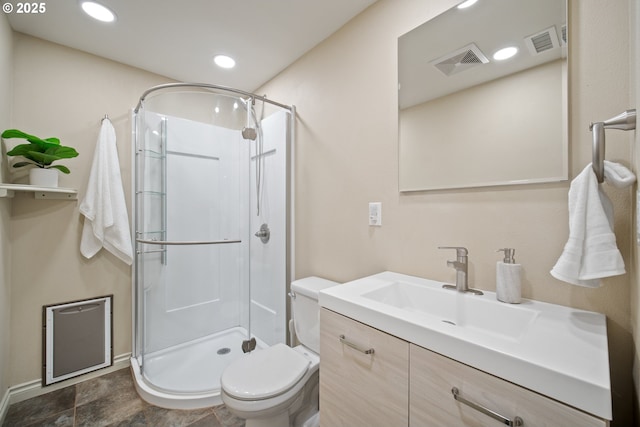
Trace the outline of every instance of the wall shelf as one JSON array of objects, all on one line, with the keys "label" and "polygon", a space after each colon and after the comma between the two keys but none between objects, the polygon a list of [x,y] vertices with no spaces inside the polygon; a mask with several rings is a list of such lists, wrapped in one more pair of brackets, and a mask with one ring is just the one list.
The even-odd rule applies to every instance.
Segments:
[{"label": "wall shelf", "polygon": [[44,187],[22,184],[8,184],[2,183],[0,186],[0,198],[10,198],[14,197],[15,192],[24,192],[33,193],[35,199],[63,200],[77,200],[77,190],[68,188],[54,187]]}]

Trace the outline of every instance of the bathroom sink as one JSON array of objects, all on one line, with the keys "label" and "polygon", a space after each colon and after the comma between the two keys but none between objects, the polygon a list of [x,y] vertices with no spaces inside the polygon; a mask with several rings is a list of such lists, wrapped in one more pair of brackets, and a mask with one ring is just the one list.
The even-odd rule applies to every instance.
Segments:
[{"label": "bathroom sink", "polygon": [[538,301],[523,299],[521,304],[506,304],[497,300],[494,292],[485,291],[481,296],[442,288],[443,282],[391,272],[384,272],[323,290],[319,294],[319,304],[323,307],[420,346],[605,419],[611,419],[611,399],[606,318],[601,314]]},{"label": "bathroom sink", "polygon": [[539,312],[535,310],[503,304],[469,293],[465,294],[432,286],[427,286],[402,282],[392,282],[373,291],[362,293],[362,297],[403,310],[422,314],[433,317],[437,321],[460,328],[467,328],[481,333],[493,335],[502,338],[517,341],[522,337],[531,323],[534,322]]}]

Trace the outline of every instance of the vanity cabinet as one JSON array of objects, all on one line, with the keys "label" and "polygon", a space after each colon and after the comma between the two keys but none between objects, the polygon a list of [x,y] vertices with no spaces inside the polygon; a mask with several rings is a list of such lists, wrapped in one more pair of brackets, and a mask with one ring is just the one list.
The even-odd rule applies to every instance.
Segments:
[{"label": "vanity cabinet", "polygon": [[[607,427],[608,421],[598,418],[532,391],[441,355],[322,307],[320,326],[320,427],[394,426],[431,427],[485,427],[505,425],[540,427],[564,426],[573,427]],[[452,391],[456,388],[457,400]]]},{"label": "vanity cabinet", "polygon": [[[461,426],[476,427],[508,425],[534,426],[538,427],[553,426],[605,427],[608,422],[516,385],[418,346],[410,344],[410,426],[418,427],[433,426]],[[482,412],[483,408],[493,411],[496,417],[505,417],[502,422]],[[465,399],[469,404],[456,400],[452,392],[454,386],[458,392],[458,399]],[[515,423],[517,417],[523,420],[522,424]],[[508,419],[514,423],[509,425]],[[479,407],[473,408],[474,403]]]},{"label": "vanity cabinet", "polygon": [[323,308],[321,312],[320,341],[321,368],[320,373],[320,419],[321,427],[395,426],[399,427],[408,425],[409,373],[409,343],[393,336]]}]

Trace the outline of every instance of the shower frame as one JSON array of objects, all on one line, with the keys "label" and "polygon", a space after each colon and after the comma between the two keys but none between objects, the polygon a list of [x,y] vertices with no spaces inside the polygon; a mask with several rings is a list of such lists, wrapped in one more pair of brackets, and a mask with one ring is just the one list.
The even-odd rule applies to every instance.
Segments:
[{"label": "shower frame", "polygon": [[134,114],[137,114],[147,96],[155,91],[173,88],[185,87],[206,89],[214,91],[224,91],[252,98],[253,103],[257,100],[271,104],[287,110],[291,112],[293,118],[295,118],[295,106],[285,105],[269,99],[265,96],[256,95],[256,94],[233,88],[225,86],[203,83],[193,83],[178,82],[174,83],[170,83],[154,86],[142,93],[137,105],[133,111]]},{"label": "shower frame", "polygon": [[[256,94],[225,86],[205,83],[194,83],[179,82],[159,85],[147,89],[140,97],[136,106],[132,111],[132,141],[133,139],[132,171],[136,170],[136,153],[141,149],[137,145],[138,125],[137,116],[147,96],[157,91],[180,88],[195,89],[217,94],[227,95],[232,94],[237,95],[239,99],[246,98],[253,104],[258,101],[276,106],[289,112],[287,132],[286,157],[286,193],[285,221],[286,225],[285,252],[285,295],[288,295],[291,280],[295,277],[294,272],[294,182],[293,184],[296,110],[295,106],[285,105]],[[136,384],[139,392],[144,393],[143,398],[153,404],[169,408],[182,409],[190,409],[209,406],[221,403],[219,395],[173,395],[162,390],[157,390],[151,385],[145,384],[142,389]],[[133,369],[134,359],[138,360],[144,350],[144,343],[138,332],[142,329],[141,318],[144,314],[136,280],[136,262],[132,267],[132,355],[131,360]],[[290,327],[291,312],[290,301],[286,297],[285,312],[286,324],[284,328],[286,332],[286,341],[291,344],[292,337]],[[132,180],[132,198],[136,197],[138,182],[137,172]],[[136,229],[137,221],[131,221],[131,234],[136,239]],[[178,242],[172,244],[187,244],[212,243],[214,242]],[[136,205],[135,200],[131,200],[132,207]]]}]

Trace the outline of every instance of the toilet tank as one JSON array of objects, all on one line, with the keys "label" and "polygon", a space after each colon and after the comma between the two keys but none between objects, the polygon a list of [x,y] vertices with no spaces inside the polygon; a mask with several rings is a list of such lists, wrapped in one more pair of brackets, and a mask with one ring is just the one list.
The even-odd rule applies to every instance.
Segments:
[{"label": "toilet tank", "polygon": [[294,324],[295,332],[299,342],[314,352],[319,353],[319,340],[320,336],[319,321],[320,307],[318,303],[318,292],[323,289],[337,285],[339,283],[313,276],[297,280],[291,283],[291,290],[295,296],[292,300],[292,315]]}]

